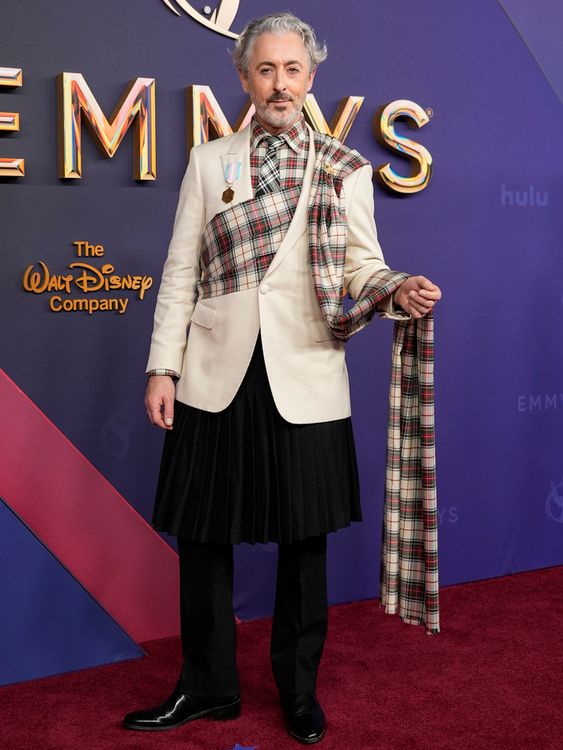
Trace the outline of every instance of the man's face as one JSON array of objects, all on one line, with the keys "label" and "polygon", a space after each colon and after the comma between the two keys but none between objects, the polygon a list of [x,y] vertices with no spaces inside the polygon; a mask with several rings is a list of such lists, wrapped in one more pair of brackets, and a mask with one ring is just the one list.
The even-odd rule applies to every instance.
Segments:
[{"label": "man's face", "polygon": [[244,89],[249,95],[256,110],[256,118],[270,133],[275,134],[286,130],[293,125],[300,115],[307,93],[311,89],[315,72],[309,70],[309,60],[303,41],[297,33],[285,33],[281,34],[263,33],[256,40],[250,56],[247,72],[239,69],[239,74]]}]

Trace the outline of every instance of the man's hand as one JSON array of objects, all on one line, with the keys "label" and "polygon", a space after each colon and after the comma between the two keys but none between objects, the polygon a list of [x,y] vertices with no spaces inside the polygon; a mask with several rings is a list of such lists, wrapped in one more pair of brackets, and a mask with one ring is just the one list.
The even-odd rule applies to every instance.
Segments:
[{"label": "man's hand", "polygon": [[172,430],[174,408],[175,388],[172,377],[165,375],[152,375],[149,378],[144,400],[147,414],[151,423],[164,429]]},{"label": "man's hand", "polygon": [[400,306],[404,311],[416,318],[422,318],[431,311],[435,304],[441,297],[441,289],[424,276],[412,276],[403,282],[394,294],[394,302]]}]

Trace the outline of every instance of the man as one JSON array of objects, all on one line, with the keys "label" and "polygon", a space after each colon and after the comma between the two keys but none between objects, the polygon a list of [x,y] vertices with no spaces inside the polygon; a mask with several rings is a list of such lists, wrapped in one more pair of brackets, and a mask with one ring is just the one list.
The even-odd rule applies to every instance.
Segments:
[{"label": "man", "polygon": [[[235,655],[235,623],[232,607],[233,543],[277,541],[280,547],[271,646],[272,667],[289,735],[305,743],[315,743],[325,735],[325,716],[315,696],[317,673],[327,628],[326,534],[361,518],[343,341],[366,325],[376,312],[389,317],[422,317],[432,309],[441,292],[429,279],[391,272],[384,262],[374,225],[371,167],[362,157],[331,138],[312,132],[300,113],[319,64],[327,55],[308,25],[287,12],[249,22],[240,36],[233,54],[242,85],[256,107],[253,121],[246,130],[193,149],[181,190],[173,234],[159,292],[148,369],[149,379],[145,401],[151,423],[167,430],[153,521],[156,528],[179,536],[183,668],[173,693],[162,705],[125,716],[125,728],[161,731],[197,718],[234,718],[240,714],[240,692]],[[358,302],[347,314],[342,311],[343,288]]]}]

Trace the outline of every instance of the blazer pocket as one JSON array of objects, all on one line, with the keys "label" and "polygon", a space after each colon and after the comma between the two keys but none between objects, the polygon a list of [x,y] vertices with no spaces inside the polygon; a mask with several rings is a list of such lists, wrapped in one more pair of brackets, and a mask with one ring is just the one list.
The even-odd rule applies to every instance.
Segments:
[{"label": "blazer pocket", "polygon": [[215,308],[206,305],[201,302],[197,302],[192,313],[191,321],[202,327],[209,329],[213,327],[216,312]]},{"label": "blazer pocket", "polygon": [[328,340],[332,340],[335,338],[332,333],[331,329],[323,321],[317,320],[312,321],[313,331],[313,337],[315,341],[320,342]]}]

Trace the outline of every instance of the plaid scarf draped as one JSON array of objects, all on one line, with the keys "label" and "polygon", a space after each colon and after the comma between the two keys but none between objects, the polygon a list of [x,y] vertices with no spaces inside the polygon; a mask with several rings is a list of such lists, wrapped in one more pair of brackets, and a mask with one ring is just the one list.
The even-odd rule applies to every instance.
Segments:
[{"label": "plaid scarf draped", "polygon": [[[439,633],[437,530],[434,433],[433,343],[433,318],[396,321],[394,329],[381,564],[381,601],[387,613],[397,613],[406,623],[425,624],[428,633]],[[371,274],[350,311],[343,312],[344,274],[347,228],[342,183],[345,177],[369,162],[332,138],[314,132],[316,160],[308,204],[309,258],[316,296],[325,320],[336,338],[345,341],[369,323],[383,298],[393,293],[408,276],[388,269]],[[205,228],[201,256],[201,279],[198,285],[198,298],[217,296],[259,286],[293,218],[300,192],[297,185],[236,204],[217,214]]]},{"label": "plaid scarf draped", "polygon": [[380,579],[382,605],[388,614],[397,614],[406,622],[413,624],[424,624],[429,634],[436,634],[440,631],[439,616],[438,533],[437,512],[434,409],[434,319],[430,314],[421,319],[395,322],[392,353],[392,365],[389,402],[385,489]]},{"label": "plaid scarf draped", "polygon": [[[423,318],[395,322],[392,355],[381,568],[381,602],[388,614],[398,614],[405,622],[425,625],[428,633],[439,633],[439,598],[437,509],[435,454],[433,353],[434,331],[432,315]],[[383,298],[395,291],[409,275],[388,270],[379,271],[369,277],[351,310],[343,312],[343,274],[346,251],[344,203],[341,197],[342,179],[367,163],[358,153],[349,150],[334,139],[315,133],[316,163],[309,203],[309,244],[310,260],[317,298],[326,321],[336,338],[346,341],[370,322]]]},{"label": "plaid scarf draped", "polygon": [[342,194],[342,179],[369,163],[356,152],[349,149],[333,138],[314,132],[316,161],[309,201],[308,219],[309,233],[309,257],[317,299],[326,322],[336,338],[346,341],[369,323],[376,312],[379,303],[398,288],[408,275],[387,269],[373,273],[365,284],[351,309],[343,312],[344,284],[344,269],[347,245],[347,229],[344,198]]}]

